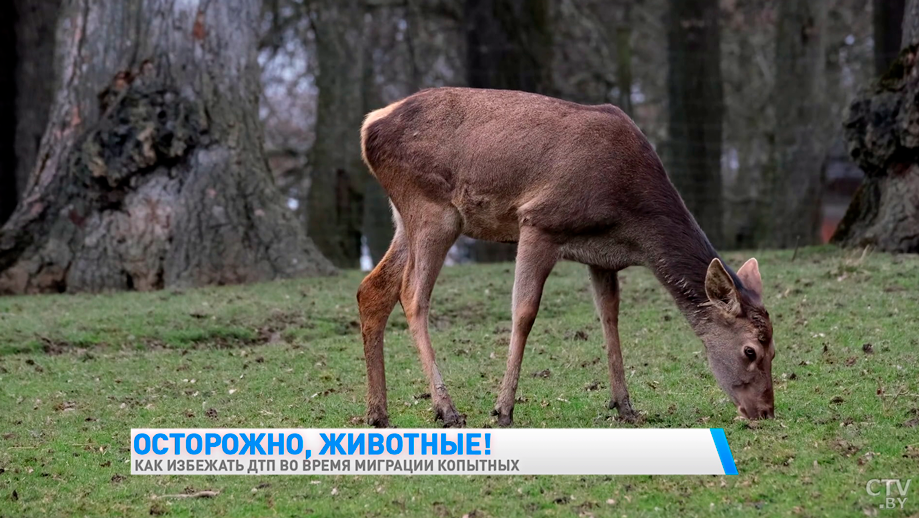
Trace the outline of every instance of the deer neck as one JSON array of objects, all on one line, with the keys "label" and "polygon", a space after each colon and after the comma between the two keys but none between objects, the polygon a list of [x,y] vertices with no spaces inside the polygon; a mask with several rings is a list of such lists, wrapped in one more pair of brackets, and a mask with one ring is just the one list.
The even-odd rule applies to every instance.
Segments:
[{"label": "deer neck", "polygon": [[[710,306],[706,304],[708,300],[705,290],[705,280],[708,267],[712,260],[719,256],[705,234],[687,211],[684,218],[675,219],[671,217],[659,227],[662,231],[651,234],[645,249],[648,255],[646,263],[658,279],[667,289],[683,314],[695,331],[699,333],[707,318]],[[729,273],[734,276],[733,272],[728,268]]]}]

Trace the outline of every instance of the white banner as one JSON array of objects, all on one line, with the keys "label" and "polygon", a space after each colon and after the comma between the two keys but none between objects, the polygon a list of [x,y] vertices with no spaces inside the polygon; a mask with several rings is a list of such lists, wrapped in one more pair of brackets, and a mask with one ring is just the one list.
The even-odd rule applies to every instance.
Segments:
[{"label": "white banner", "polygon": [[482,474],[562,475],[679,475],[702,474],[736,475],[737,471],[723,429],[405,429],[381,430],[359,429],[131,429],[131,473],[135,475],[211,474],[291,474],[324,475],[361,474],[376,475],[399,474],[463,475]]}]

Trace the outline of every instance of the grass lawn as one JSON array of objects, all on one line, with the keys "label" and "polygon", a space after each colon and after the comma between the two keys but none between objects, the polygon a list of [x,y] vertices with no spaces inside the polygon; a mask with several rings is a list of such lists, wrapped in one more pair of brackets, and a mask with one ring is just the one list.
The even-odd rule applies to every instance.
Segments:
[{"label": "grass lawn", "polygon": [[[633,406],[645,416],[644,427],[719,427],[725,430],[740,473],[737,477],[365,476],[130,476],[129,443],[131,427],[362,427],[365,374],[354,293],[363,275],[353,270],[337,277],[174,292],[0,298],[0,516],[450,516],[685,516],[690,515],[919,516],[919,257],[853,253],[816,247],[799,251],[793,263],[791,251],[758,253],[778,351],[774,366],[777,420],[751,423],[739,419],[707,368],[702,346],[662,287],[644,268],[623,271],[622,342]],[[564,262],[551,275],[523,365],[515,417],[516,427],[624,427],[605,406],[609,391],[601,329],[594,312],[585,267]],[[471,427],[487,426],[503,371],[510,330],[511,264],[445,268],[434,294],[432,321],[433,343],[451,395]],[[391,421],[399,427],[433,427],[426,384],[399,308],[388,326],[386,357]],[[879,510],[885,498],[865,492],[869,479],[914,479],[903,511]],[[194,490],[220,491],[211,499],[154,498]],[[728,263],[737,268],[747,256],[727,254]]]}]

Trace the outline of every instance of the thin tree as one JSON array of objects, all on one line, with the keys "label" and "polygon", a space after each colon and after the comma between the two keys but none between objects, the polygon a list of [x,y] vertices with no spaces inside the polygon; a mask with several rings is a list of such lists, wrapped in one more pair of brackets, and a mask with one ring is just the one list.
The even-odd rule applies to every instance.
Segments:
[{"label": "thin tree", "polygon": [[[546,94],[552,94],[552,27],[549,0],[465,0],[464,12],[467,40],[467,84],[475,88],[484,88],[518,90]],[[509,261],[514,259],[515,246],[479,241],[471,244],[470,257],[477,262]]]},{"label": "thin tree", "polygon": [[[15,74],[16,64],[16,52],[7,51],[0,53],[0,226],[9,216],[17,204],[15,140],[15,110],[16,88]],[[9,2],[0,3],[0,48],[7,49],[15,49],[15,32],[16,14],[13,4]]]},{"label": "thin tree", "polygon": [[364,192],[370,177],[361,159],[359,141],[359,130],[365,113],[364,92],[364,3],[359,0],[316,0],[311,13],[316,42],[319,71],[316,82],[319,89],[316,124],[316,139],[310,155],[311,179],[307,203],[307,230],[319,249],[337,266],[354,268],[360,264],[364,209]]},{"label": "thin tree", "polygon": [[723,110],[723,93],[720,52],[719,4],[718,0],[669,0],[668,19],[668,101],[669,111],[667,147],[664,156],[669,175],[690,211],[716,248],[723,243],[723,211],[721,165]]},{"label": "thin tree", "polygon": [[871,246],[882,251],[912,253],[919,253],[919,126],[907,122],[919,119],[919,106],[915,101],[919,91],[919,70],[916,63],[919,52],[919,0],[909,0],[906,5],[902,28],[901,53],[873,87],[859,96],[850,106],[850,116],[844,125],[850,155],[867,175],[853,199],[833,238],[833,242],[846,246],[859,247]]},{"label": "thin tree", "polygon": [[551,69],[552,37],[549,0],[467,0],[465,4],[465,16],[467,23],[467,73],[469,86],[477,88],[489,88],[519,90],[540,93],[551,93],[552,85]]},{"label": "thin tree", "polygon": [[826,120],[827,112],[823,101],[825,80],[825,37],[827,17],[825,0],[780,0],[778,7],[778,20],[776,40],[775,126],[774,165],[766,174],[766,202],[764,226],[766,243],[774,247],[783,248],[818,243],[821,220],[821,194],[823,183],[828,129]]},{"label": "thin tree", "polygon": [[631,98],[633,82],[632,63],[632,46],[631,42],[633,21],[632,12],[633,0],[620,0],[616,3],[617,25],[611,29],[614,33],[615,37],[616,63],[616,84],[618,92],[617,105],[629,115],[633,116],[633,107]]},{"label": "thin tree", "polygon": [[874,49],[875,71],[877,76],[882,76],[896,59],[900,51],[902,40],[902,25],[906,0],[873,0],[873,15]]},{"label": "thin tree", "polygon": [[265,164],[257,112],[259,73],[256,55],[259,0],[186,1],[164,0],[75,0],[64,3],[58,19],[55,102],[24,197],[0,233],[0,292],[91,291],[177,287],[248,282],[298,275],[331,273],[334,269],[315,249],[281,199]]},{"label": "thin tree", "polygon": [[[404,1],[398,0],[394,2],[369,1],[364,23],[363,54],[363,95],[364,113],[368,113],[413,93],[419,89],[419,73],[413,54],[419,19],[412,15],[420,6],[417,0]],[[364,194],[363,233],[371,261],[374,265],[381,260],[389,248],[394,234],[394,228],[387,194],[376,180],[367,182]],[[417,13],[422,16],[428,13]]]},{"label": "thin tree", "polygon": [[[394,233],[394,228],[387,195],[380,184],[374,180],[366,182],[363,199],[363,219],[361,228],[371,260],[374,265],[382,259],[389,247]],[[364,49],[363,105],[365,114],[381,107],[385,104],[382,97],[381,87],[378,83],[373,56],[377,44],[384,42],[381,25],[385,25],[385,18],[389,13],[383,8],[374,11],[372,20],[366,24]],[[415,89],[403,93],[407,95],[412,93]]]}]

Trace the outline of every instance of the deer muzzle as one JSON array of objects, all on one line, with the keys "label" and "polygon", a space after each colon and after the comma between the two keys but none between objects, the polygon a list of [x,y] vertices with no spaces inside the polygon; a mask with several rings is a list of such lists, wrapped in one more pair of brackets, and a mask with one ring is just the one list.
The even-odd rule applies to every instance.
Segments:
[{"label": "deer muzzle", "polygon": [[772,388],[768,387],[762,394],[754,395],[755,394],[741,395],[738,399],[737,404],[738,412],[743,416],[750,420],[765,419],[770,419],[775,417],[774,406],[774,396]]}]

